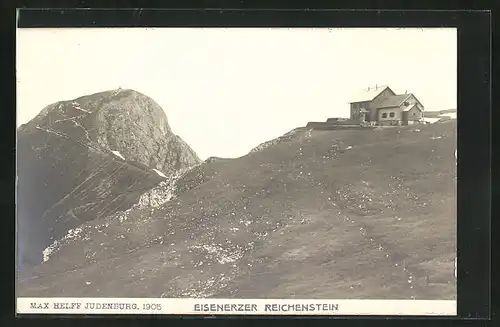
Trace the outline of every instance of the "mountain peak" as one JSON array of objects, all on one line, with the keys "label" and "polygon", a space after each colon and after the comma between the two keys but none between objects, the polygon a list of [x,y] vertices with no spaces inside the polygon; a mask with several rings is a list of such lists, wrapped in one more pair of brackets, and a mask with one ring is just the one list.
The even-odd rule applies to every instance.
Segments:
[{"label": "mountain peak", "polygon": [[119,89],[95,93],[70,100],[56,102],[44,108],[40,114],[27,124],[20,130],[40,129],[46,131],[51,130],[59,132],[62,136],[77,142],[83,143],[94,150],[108,152],[114,149],[132,160],[154,168],[169,170],[178,164],[174,162],[169,164],[165,150],[172,144],[182,145],[189,158],[178,157],[178,160],[196,163],[200,161],[196,154],[175,135],[171,131],[166,114],[160,106],[149,97],[135,90],[129,89]]},{"label": "mountain peak", "polygon": [[31,121],[18,129],[18,199],[19,205],[18,220],[25,228],[20,230],[19,240],[29,240],[22,250],[36,262],[41,256],[41,251],[52,241],[83,222],[107,216],[117,210],[125,209],[135,202],[140,195],[161,181],[201,162],[195,152],[179,137],[172,132],[164,111],[153,99],[137,91],[128,89],[117,89],[88,95],[69,100],[56,102],[46,107]]}]

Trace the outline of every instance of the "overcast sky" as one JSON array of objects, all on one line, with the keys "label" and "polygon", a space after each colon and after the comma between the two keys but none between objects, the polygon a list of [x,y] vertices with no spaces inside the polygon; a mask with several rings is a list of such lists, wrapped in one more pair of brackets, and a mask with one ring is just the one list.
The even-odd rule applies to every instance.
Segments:
[{"label": "overcast sky", "polygon": [[119,87],[134,89],[154,99],[165,111],[174,132],[180,136],[204,159],[209,156],[240,157],[260,143],[277,137],[296,127],[303,126],[309,121],[323,121],[330,117],[349,116],[349,99],[361,89],[377,84],[389,85],[396,93],[413,92],[427,110],[456,108],[457,88],[457,37],[455,29],[293,29],[289,28],[205,29],[172,28],[144,29],[101,28],[79,29],[19,29],[17,43],[17,125],[25,124],[49,104]]}]

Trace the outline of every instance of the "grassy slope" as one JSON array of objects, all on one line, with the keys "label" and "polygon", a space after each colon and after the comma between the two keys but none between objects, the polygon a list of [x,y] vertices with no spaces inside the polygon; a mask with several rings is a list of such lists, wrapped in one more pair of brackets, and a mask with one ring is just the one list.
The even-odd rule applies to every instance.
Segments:
[{"label": "grassy slope", "polygon": [[359,131],[300,131],[276,144],[238,159],[212,161],[195,169],[183,179],[184,193],[152,212],[136,211],[125,221],[110,220],[104,225],[94,222],[87,226],[85,237],[65,246],[50,261],[33,271],[34,277],[23,281],[19,289],[19,296],[83,296],[170,297],[343,298],[455,299],[456,287],[453,273],[456,237],[455,201],[456,173],[454,155],[456,140],[456,122],[450,121],[431,125]]}]

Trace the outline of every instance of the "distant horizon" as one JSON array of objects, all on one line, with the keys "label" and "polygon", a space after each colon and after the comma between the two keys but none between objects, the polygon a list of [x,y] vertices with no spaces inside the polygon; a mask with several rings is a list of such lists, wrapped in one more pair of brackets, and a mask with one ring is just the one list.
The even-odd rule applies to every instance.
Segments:
[{"label": "distant horizon", "polygon": [[66,28],[62,29],[17,29],[17,126],[23,125],[38,115],[43,108],[51,104],[118,88],[135,90],[151,98],[164,110],[173,132],[178,135],[204,160],[210,156],[236,158],[246,154],[257,145],[278,137],[295,128],[304,126],[310,121],[322,121],[334,117],[348,117],[350,95],[373,85],[388,85],[397,93],[413,93],[423,104],[426,111],[457,109],[457,29],[441,28],[418,29],[360,28],[337,29],[327,28],[255,28],[249,29],[227,28]]}]

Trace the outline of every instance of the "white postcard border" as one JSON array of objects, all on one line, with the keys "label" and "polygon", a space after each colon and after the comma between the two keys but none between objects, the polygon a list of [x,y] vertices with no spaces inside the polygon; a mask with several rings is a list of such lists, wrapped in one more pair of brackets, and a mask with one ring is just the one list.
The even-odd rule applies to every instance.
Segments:
[{"label": "white postcard border", "polygon": [[47,298],[37,298],[19,297],[17,301],[17,314],[26,314],[145,314],[180,315],[368,315],[453,316],[457,316],[457,304],[455,300],[377,300],[291,299],[209,299],[187,298]]}]

